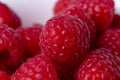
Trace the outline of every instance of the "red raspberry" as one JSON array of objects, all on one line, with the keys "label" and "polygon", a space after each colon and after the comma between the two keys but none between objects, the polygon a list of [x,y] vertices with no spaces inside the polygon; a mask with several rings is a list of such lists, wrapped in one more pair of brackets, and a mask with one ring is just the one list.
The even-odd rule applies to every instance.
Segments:
[{"label": "red raspberry", "polygon": [[39,55],[38,55],[35,57],[30,59],[25,63],[23,63],[19,69],[12,75],[11,80],[59,80],[57,76],[57,74],[52,63],[45,55],[41,54]]},{"label": "red raspberry", "polygon": [[10,75],[3,71],[0,71],[0,80],[10,80]]},{"label": "red raspberry", "polygon": [[115,27],[120,28],[120,15],[116,14],[115,14],[112,22],[110,26],[112,28],[117,28]]},{"label": "red raspberry", "polygon": [[85,60],[81,66],[80,66],[76,75],[76,80],[119,80],[120,78],[120,57],[116,56],[118,55],[113,55],[113,53],[109,50],[104,48],[100,48],[102,49],[93,50],[90,54]]},{"label": "red raspberry", "polygon": [[18,42],[19,38],[18,40],[18,35],[13,34],[16,32],[13,30],[13,29],[5,25],[0,25],[0,70],[14,71],[12,70],[14,70],[19,66],[23,59],[21,46],[19,40]]},{"label": "red raspberry", "polygon": [[98,1],[94,0],[73,0],[72,2],[75,4],[79,5],[79,7],[85,11],[85,12],[89,14],[96,24],[97,30],[98,31],[100,32],[106,30],[108,28],[112,21],[114,13],[114,4],[113,0],[96,0]]},{"label": "red raspberry", "polygon": [[109,29],[100,35],[100,36],[98,40],[98,44],[97,42],[98,47],[103,47],[113,50],[111,51],[115,51],[117,55],[118,54],[120,57],[120,29],[116,29],[118,28],[114,29]]},{"label": "red raspberry", "polygon": [[[78,62],[82,60],[86,54],[89,48],[90,42],[90,36],[87,34],[90,33],[90,32],[87,25],[81,20],[69,15],[62,14],[58,15],[49,20],[48,21],[43,29],[42,28],[40,39],[40,45],[42,49],[43,52],[49,56],[55,65],[57,65],[57,67],[63,68],[61,72],[59,72],[60,70],[58,69],[58,73],[61,73],[63,71],[68,71],[64,69],[66,68],[65,67],[69,69],[69,68],[74,67],[79,64]],[[60,74],[64,76],[68,75],[68,73],[64,75],[62,74]],[[69,77],[71,77],[70,75]]]},{"label": "red raspberry", "polygon": [[[57,4],[56,2],[57,6],[62,5],[62,10],[61,8],[57,8],[55,5],[55,9],[56,9],[58,13],[56,14],[60,13],[66,9],[70,6],[74,4],[78,6],[79,6],[79,8],[83,9],[85,12],[89,14],[94,21],[96,25],[97,29],[97,31],[101,32],[102,31],[106,30],[108,28],[112,21],[114,13],[114,4],[113,0],[96,0],[98,1],[94,0],[70,0],[68,5],[65,5],[64,7],[64,2],[63,4],[61,0],[60,1],[60,3],[58,0]],[[55,10],[54,13],[56,13]]]},{"label": "red raspberry", "polygon": [[81,10],[78,6],[75,5],[71,6],[66,10],[62,13],[67,14],[68,14],[78,18],[82,20],[87,23],[88,29],[89,27],[90,33],[87,35],[90,35],[91,42],[90,42],[92,46],[91,47],[94,45],[94,42],[96,34],[96,28],[95,24],[88,14],[86,14],[82,9]]},{"label": "red raspberry", "polygon": [[13,28],[13,29],[17,29],[16,28],[21,26],[21,23],[19,18],[12,10],[8,8],[9,7],[4,4],[0,2],[0,24],[3,23],[1,24],[5,24]]},{"label": "red raspberry", "polygon": [[70,5],[71,1],[72,0],[58,0],[55,5],[54,8],[54,14],[58,14],[63,11],[64,11],[64,9]]},{"label": "red raspberry", "polygon": [[34,24],[36,25],[34,25],[31,27],[29,27],[25,28],[21,27],[17,29],[16,28],[16,33],[17,31],[18,35],[20,35],[22,43],[24,44],[22,45],[26,48],[24,48],[26,56],[29,57],[35,56],[36,54],[40,53],[41,50],[39,44],[39,37],[42,29],[42,25]]}]

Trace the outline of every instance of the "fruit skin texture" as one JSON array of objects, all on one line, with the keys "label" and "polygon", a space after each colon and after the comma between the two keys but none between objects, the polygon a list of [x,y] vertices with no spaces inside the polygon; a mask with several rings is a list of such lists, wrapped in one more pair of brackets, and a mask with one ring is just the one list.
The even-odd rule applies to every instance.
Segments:
[{"label": "fruit skin texture", "polygon": [[15,29],[21,26],[21,23],[20,19],[16,14],[16,13],[12,11],[9,7],[4,4],[0,2],[0,24],[5,24],[13,28],[14,29]]},{"label": "fruit skin texture", "polygon": [[10,75],[3,71],[0,71],[0,80],[10,80]]},{"label": "fruit skin texture", "polygon": [[90,54],[85,60],[79,68],[77,73],[76,74],[76,80],[119,80],[120,78],[120,68],[119,70],[120,66],[120,57],[116,55],[113,54],[112,51],[104,48],[99,48],[101,49],[92,50],[94,51],[90,52]]},{"label": "fruit skin texture", "polygon": [[36,24],[30,27],[21,27],[17,29],[16,28],[16,32],[19,36],[20,34],[20,39],[24,47],[24,52],[25,50],[26,57],[32,57],[40,53],[41,50],[39,44],[39,37],[43,26],[38,24]]},{"label": "fruit skin texture", "polygon": [[80,19],[85,22],[86,22],[87,25],[90,31],[91,32],[87,34],[90,34],[90,38],[91,42],[90,40],[91,48],[94,44],[94,42],[96,34],[96,27],[94,22],[88,14],[87,14],[80,8],[76,5],[74,5],[70,6],[70,7],[61,13],[66,14],[68,14]]},{"label": "fruit skin texture", "polygon": [[115,52],[115,54],[119,55],[120,57],[120,29],[116,28],[112,29],[109,29],[105,31],[105,32],[101,34],[97,42],[97,46],[100,47],[104,47],[110,49]]},{"label": "fruit skin texture", "polygon": [[114,14],[114,17],[112,22],[110,26],[110,28],[120,28],[120,15],[118,14]]},{"label": "fruit skin texture", "polygon": [[57,0],[56,4],[55,4],[54,8],[53,12],[54,10],[54,14],[58,14],[62,12],[63,10],[64,12],[64,8],[65,10],[67,6],[68,8],[69,4],[70,6],[71,0]]},{"label": "fruit skin texture", "polygon": [[57,74],[52,63],[48,57],[44,56],[46,55],[41,54],[39,55],[38,55],[30,59],[26,62],[22,64],[18,70],[12,75],[11,80],[59,80],[57,76]]},{"label": "fruit skin texture", "polygon": [[79,5],[79,7],[85,11],[85,12],[89,14],[96,24],[97,30],[97,31],[101,32],[107,29],[111,23],[113,18],[114,12],[114,4],[113,0],[74,0],[72,1],[74,5],[75,4]]},{"label": "fruit skin texture", "polygon": [[20,42],[19,41],[18,35],[16,35],[14,30],[6,25],[4,25],[0,24],[0,70],[4,70],[8,72],[12,72],[13,71],[17,68],[18,68],[22,61],[24,57],[23,57],[22,53],[23,53]]},{"label": "fruit skin texture", "polygon": [[[61,14],[54,17],[47,21],[47,22],[44,28],[42,29],[40,37],[40,43],[41,49],[53,62],[57,69],[58,73],[58,74],[62,75],[62,77],[67,75],[68,77],[68,71],[66,74],[62,72],[64,72],[68,70],[70,73],[70,70],[69,69],[74,67],[79,64],[81,64],[78,62],[81,62],[86,55],[88,50],[89,50],[90,44],[90,36],[87,34],[90,33],[90,32],[87,25],[81,20],[69,15],[65,14]],[[61,73],[63,73],[63,74],[59,74]],[[70,74],[69,77],[71,77]]]}]

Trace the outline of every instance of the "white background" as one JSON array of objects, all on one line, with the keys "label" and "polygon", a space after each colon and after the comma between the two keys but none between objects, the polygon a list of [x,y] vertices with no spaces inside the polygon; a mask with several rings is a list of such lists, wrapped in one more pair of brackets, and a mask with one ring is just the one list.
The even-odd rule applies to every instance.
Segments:
[{"label": "white background", "polygon": [[[1,1],[3,2],[12,8],[18,15],[21,19],[23,24],[23,26],[29,26],[33,24],[34,23],[40,23],[44,24],[47,20],[53,16],[53,9],[54,5],[57,0],[0,0]],[[115,2],[115,6],[117,14],[119,11],[120,13],[120,0],[114,0]]]}]

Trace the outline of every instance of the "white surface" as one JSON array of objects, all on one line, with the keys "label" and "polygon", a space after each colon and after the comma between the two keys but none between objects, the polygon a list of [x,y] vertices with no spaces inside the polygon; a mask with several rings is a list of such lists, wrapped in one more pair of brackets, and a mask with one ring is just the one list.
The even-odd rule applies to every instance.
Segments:
[{"label": "white surface", "polygon": [[[53,16],[53,9],[54,5],[57,0],[0,0],[1,1],[9,5],[20,17],[22,21],[24,27],[25,26],[29,26],[33,24],[34,23],[40,23],[44,24],[47,20]],[[115,0],[115,4],[116,12],[119,13],[120,13],[120,0]]]},{"label": "white surface", "polygon": [[120,15],[120,0],[113,0],[115,1],[115,5],[116,13],[119,13]]}]

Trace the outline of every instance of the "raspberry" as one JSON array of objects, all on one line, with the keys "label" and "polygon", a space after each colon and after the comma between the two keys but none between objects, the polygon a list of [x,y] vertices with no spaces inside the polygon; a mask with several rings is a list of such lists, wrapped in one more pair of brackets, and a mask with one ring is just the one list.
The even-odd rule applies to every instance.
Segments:
[{"label": "raspberry", "polygon": [[[64,70],[68,68],[75,67],[77,64],[78,66],[80,61],[81,62],[86,55],[89,49],[90,41],[90,36],[87,34],[90,33],[90,32],[87,25],[81,20],[69,15],[65,14],[61,14],[54,17],[47,21],[47,22],[44,28],[42,29],[40,39],[40,45],[42,49],[43,52],[50,57],[50,58],[56,66],[60,68],[60,71],[59,69],[58,68],[58,73],[60,73],[63,71],[67,71],[67,70]],[[59,74],[64,76],[65,76],[69,74],[70,71],[69,69],[68,71],[67,74],[63,75],[64,74]],[[70,76],[69,77],[70,79]]]},{"label": "raspberry", "polygon": [[85,60],[79,68],[77,73],[76,74],[76,80],[119,80],[120,78],[120,68],[119,70],[120,64],[119,65],[120,61],[120,57],[116,55],[113,55],[113,51],[112,53],[110,50],[103,48],[99,48],[101,49],[94,50],[91,52],[90,53],[90,54]]},{"label": "raspberry", "polygon": [[21,39],[22,42],[24,47],[25,53],[27,57],[31,57],[36,55],[40,53],[41,50],[39,46],[39,37],[42,29],[42,25],[34,24],[36,25],[34,25],[31,27],[29,27],[25,28],[21,27],[17,29],[16,30],[17,34],[20,35]]},{"label": "raspberry", "polygon": [[97,46],[100,47],[104,47],[110,49],[115,52],[117,52],[114,54],[118,54],[120,57],[120,29],[116,28],[114,29],[109,29],[105,31],[105,32],[101,34],[97,42]]},{"label": "raspberry", "polygon": [[64,9],[70,5],[71,1],[72,0],[58,0],[55,5],[54,8],[54,14],[58,14],[62,12],[63,10],[64,12]]},{"label": "raspberry", "polygon": [[38,55],[30,59],[26,62],[22,64],[18,70],[12,75],[11,80],[59,80],[57,76],[57,74],[52,63],[45,55],[41,54],[39,55]]},{"label": "raspberry", "polygon": [[23,59],[23,57],[22,52],[23,52],[20,44],[19,43],[18,35],[13,34],[16,32],[13,30],[13,29],[5,25],[2,25],[1,23],[0,28],[0,70],[7,70],[9,73],[9,71],[13,71],[19,66]]},{"label": "raspberry", "polygon": [[[62,12],[68,8],[68,7],[72,5],[76,5],[90,15],[94,22],[95,22],[96,26],[98,32],[102,32],[106,30],[110,25],[112,21],[114,13],[114,4],[113,0],[96,0],[98,1],[94,0],[70,0],[67,5],[64,5],[64,1],[66,0],[61,1],[63,0],[59,0],[56,4],[57,6],[55,6],[55,8],[54,13],[58,13],[57,14]],[[57,7],[58,5],[60,7]]]},{"label": "raspberry", "polygon": [[75,4],[79,5],[79,7],[85,11],[85,12],[89,14],[94,21],[96,25],[97,29],[97,31],[101,32],[106,30],[108,28],[112,21],[114,13],[114,4],[113,0],[96,0],[98,1],[94,0],[74,0],[72,1],[74,5]]},{"label": "raspberry", "polygon": [[67,9],[64,11],[63,12],[64,14],[68,14],[73,16],[82,20],[86,23],[87,23],[87,25],[90,31],[91,32],[87,34],[90,35],[90,40],[91,38],[90,44],[91,42],[91,47],[93,47],[96,34],[96,28],[95,24],[88,14],[87,14],[81,9],[77,6],[75,5],[73,5],[71,6]]},{"label": "raspberry", "polygon": [[9,7],[4,4],[0,2],[0,24],[5,24],[13,28],[14,29],[15,29],[21,26],[21,22],[19,18]]}]

